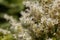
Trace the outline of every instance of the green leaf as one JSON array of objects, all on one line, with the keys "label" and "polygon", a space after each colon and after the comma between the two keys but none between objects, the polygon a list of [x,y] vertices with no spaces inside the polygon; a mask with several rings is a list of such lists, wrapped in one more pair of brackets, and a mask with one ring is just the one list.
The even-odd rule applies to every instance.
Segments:
[{"label": "green leaf", "polygon": [[54,36],[53,39],[53,40],[57,40]]},{"label": "green leaf", "polygon": [[0,28],[5,29],[9,29],[10,25],[10,24],[6,22],[1,24],[0,23]]}]

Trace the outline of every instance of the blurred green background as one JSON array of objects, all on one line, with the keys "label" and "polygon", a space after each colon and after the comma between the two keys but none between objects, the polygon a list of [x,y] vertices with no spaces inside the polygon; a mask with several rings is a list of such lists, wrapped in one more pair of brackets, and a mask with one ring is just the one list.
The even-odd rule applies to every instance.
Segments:
[{"label": "blurred green background", "polygon": [[0,0],[0,27],[4,27],[1,25],[4,25],[5,23],[6,27],[10,24],[6,24],[9,23],[5,20],[7,19],[4,19],[4,16],[3,18],[4,14],[7,14],[14,17],[14,18],[18,20],[19,17],[21,17],[20,11],[24,9],[24,5],[22,4],[23,0]]},{"label": "blurred green background", "polygon": [[[4,29],[9,30],[10,26],[9,22],[5,19],[4,18],[4,14],[7,14],[14,17],[16,20],[19,20],[19,16],[20,18],[21,16],[20,12],[24,9],[24,5],[22,4],[23,0],[0,0],[0,28]],[[0,40],[15,40],[12,35],[13,34],[3,34],[1,31],[0,34]]]}]

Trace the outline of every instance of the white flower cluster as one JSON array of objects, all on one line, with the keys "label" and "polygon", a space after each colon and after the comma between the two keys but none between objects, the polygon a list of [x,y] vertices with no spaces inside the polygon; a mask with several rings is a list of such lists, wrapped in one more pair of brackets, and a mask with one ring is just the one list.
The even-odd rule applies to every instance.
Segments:
[{"label": "white flower cluster", "polygon": [[2,29],[0,29],[0,33],[1,31],[3,34],[7,34],[12,32]]},{"label": "white flower cluster", "polygon": [[[43,33],[44,33],[48,35],[49,32],[53,34],[52,35],[56,32],[53,31],[55,27],[54,25],[59,24],[60,17],[59,19],[60,15],[60,6],[59,8],[60,4],[60,0],[47,0],[43,1],[45,0],[33,1],[29,0],[31,1],[24,1],[23,3],[25,6],[30,8],[30,10],[28,9],[25,10],[29,12],[22,11],[21,13],[22,17],[18,19],[21,19],[19,20],[21,21],[17,22],[11,17],[7,15],[4,15],[4,17],[8,20],[10,20],[10,24],[12,25],[11,28],[13,30],[15,30],[15,34],[13,34],[18,36],[18,40],[32,40],[32,38],[29,34],[30,31],[31,33],[31,29],[33,31],[32,35],[34,33],[38,38],[40,35],[40,38]],[[49,38],[49,36],[45,37],[48,38]],[[46,39],[49,40],[53,40],[51,39]],[[40,3],[39,4],[39,2],[40,2]],[[51,2],[51,3],[50,4],[50,2]],[[57,30],[57,29],[56,28],[56,30]],[[26,31],[27,30],[29,31]],[[16,34],[16,32],[17,32],[17,33]],[[58,31],[58,33],[59,33],[59,32]],[[58,34],[57,33],[57,35],[58,35]],[[20,38],[19,39],[19,37],[20,37]]]},{"label": "white flower cluster", "polygon": [[[31,38],[29,34],[27,33],[29,33],[27,29],[23,28],[21,24],[23,23],[19,22],[16,21],[16,19],[15,21],[13,17],[6,14],[4,16],[5,19],[9,20],[9,21],[11,25],[10,29],[11,29],[12,32],[14,32],[13,36],[18,40],[31,40]],[[22,20],[22,22],[23,22],[23,21]]]},{"label": "white flower cluster", "polygon": [[[23,12],[21,14],[24,14],[22,15],[22,18],[20,18],[20,21],[22,21],[23,20],[23,24],[25,22],[25,24],[27,26],[26,24],[30,24],[28,27],[30,27],[32,31],[33,30],[37,36],[39,36],[38,34],[42,31],[44,31],[45,33],[48,33],[49,31],[53,33],[52,35],[55,33],[53,31],[55,27],[54,25],[59,24],[59,20],[60,20],[59,15],[60,15],[60,12],[58,11],[60,8],[59,5],[60,5],[60,1],[59,0],[40,0],[40,1],[25,1],[22,3],[27,6],[26,7],[29,7],[31,9],[26,11],[28,11],[28,13],[25,12]],[[21,19],[23,19],[21,20]],[[27,20],[27,19],[29,19]],[[40,3],[39,3],[40,2]],[[27,21],[27,22],[26,22]],[[53,30],[52,30],[53,29]]]}]

